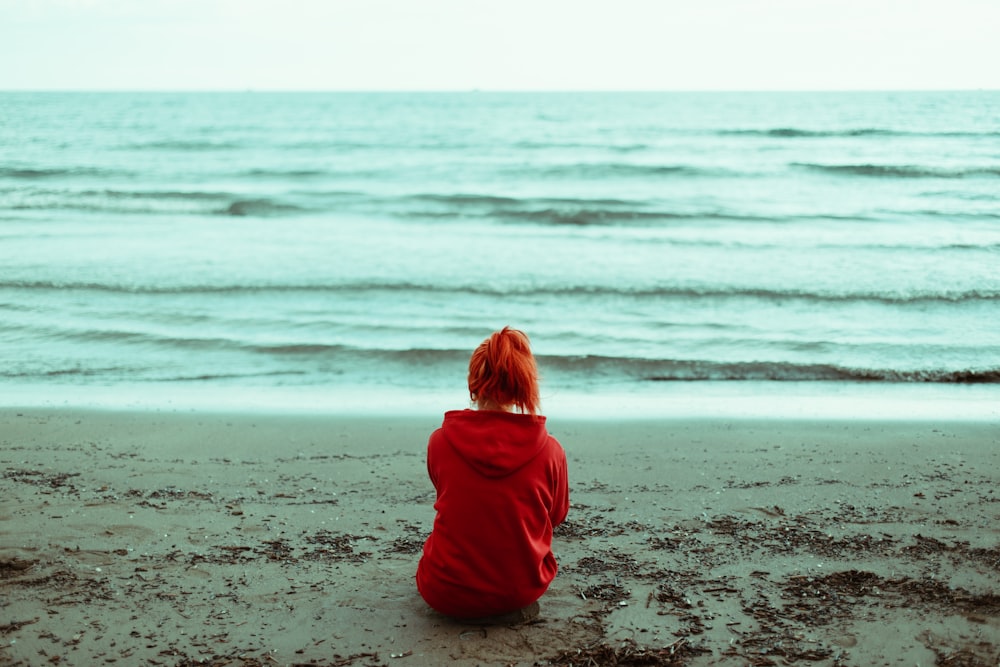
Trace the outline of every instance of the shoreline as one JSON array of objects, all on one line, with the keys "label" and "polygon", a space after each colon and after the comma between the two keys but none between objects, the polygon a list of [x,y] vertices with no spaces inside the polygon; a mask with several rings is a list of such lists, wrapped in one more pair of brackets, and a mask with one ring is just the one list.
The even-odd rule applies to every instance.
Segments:
[{"label": "shoreline", "polygon": [[425,441],[442,417],[193,411],[14,408],[0,408],[0,580],[5,618],[0,627],[0,661],[14,665],[115,663],[244,665],[571,664],[642,658],[646,664],[700,665],[995,664],[1000,656],[1000,430],[997,420],[743,418],[549,419],[549,428],[568,451],[572,508],[553,541],[561,572],[542,600],[539,621],[515,628],[473,628],[440,617],[423,605],[412,579],[423,540],[433,520],[433,493],[424,464]]},{"label": "shoreline", "polygon": [[[542,384],[542,412],[555,419],[585,420],[716,419],[763,419],[1000,421],[1000,384],[875,383],[851,382],[696,381],[597,385],[569,390]],[[448,410],[468,407],[468,395],[460,387],[440,388],[399,385],[325,386],[242,386],[199,382],[105,386],[22,383],[15,386],[0,385],[0,409],[67,409],[150,412],[191,412],[288,414],[309,416],[368,417],[438,417]]]}]

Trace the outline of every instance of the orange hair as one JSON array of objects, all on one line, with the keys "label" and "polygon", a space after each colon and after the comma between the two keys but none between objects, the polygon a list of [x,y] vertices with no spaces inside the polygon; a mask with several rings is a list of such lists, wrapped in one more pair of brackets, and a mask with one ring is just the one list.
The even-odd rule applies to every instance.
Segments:
[{"label": "orange hair", "polygon": [[486,338],[472,354],[469,365],[468,383],[471,399],[478,404],[494,403],[499,407],[515,406],[521,412],[536,415],[540,407],[537,367],[527,335],[519,330],[505,327]]}]

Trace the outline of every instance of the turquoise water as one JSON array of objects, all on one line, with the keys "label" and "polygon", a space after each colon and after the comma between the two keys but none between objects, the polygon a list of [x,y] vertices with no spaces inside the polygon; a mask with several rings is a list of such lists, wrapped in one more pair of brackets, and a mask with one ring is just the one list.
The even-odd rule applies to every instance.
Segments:
[{"label": "turquoise water", "polygon": [[29,395],[73,402],[89,396],[205,401],[302,401],[322,405],[331,395],[397,404],[412,395],[460,395],[469,351],[490,331],[510,323],[531,334],[550,395],[676,400],[688,394],[802,396],[857,391],[875,397],[919,384],[991,401],[1000,377],[1000,92],[961,93],[461,94],[0,94],[0,399],[9,404]]}]

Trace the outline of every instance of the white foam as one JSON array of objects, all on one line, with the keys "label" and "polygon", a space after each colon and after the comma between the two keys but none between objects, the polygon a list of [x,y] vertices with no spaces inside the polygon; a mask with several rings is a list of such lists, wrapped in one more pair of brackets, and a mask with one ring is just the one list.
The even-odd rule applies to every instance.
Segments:
[{"label": "white foam", "polygon": [[[729,418],[804,419],[1000,420],[1000,388],[993,385],[909,385],[854,383],[738,382],[648,383],[590,391],[584,388],[570,390],[542,388],[543,413],[552,418],[593,419]],[[440,416],[444,411],[469,407],[468,395],[461,386],[449,391],[399,386],[221,387],[191,383],[174,383],[92,387],[44,384],[0,387],[0,405],[15,407],[54,407],[154,410],[321,413],[337,415]]]}]

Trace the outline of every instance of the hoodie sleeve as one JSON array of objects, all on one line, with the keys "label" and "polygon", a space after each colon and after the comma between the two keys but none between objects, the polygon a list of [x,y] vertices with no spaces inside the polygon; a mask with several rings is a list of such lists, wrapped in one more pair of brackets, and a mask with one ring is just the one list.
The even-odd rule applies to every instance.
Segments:
[{"label": "hoodie sleeve", "polygon": [[569,506],[568,473],[568,466],[565,452],[557,441],[553,438],[553,443],[557,452],[552,461],[552,493],[553,503],[550,509],[549,514],[553,527],[557,526],[563,522],[567,517]]},{"label": "hoodie sleeve", "polygon": [[435,456],[436,458],[435,449],[436,449],[435,440],[441,438],[441,430],[439,429],[432,433],[428,441],[427,449],[426,464],[428,475],[435,489],[438,490],[439,486],[435,475],[436,463]]}]

